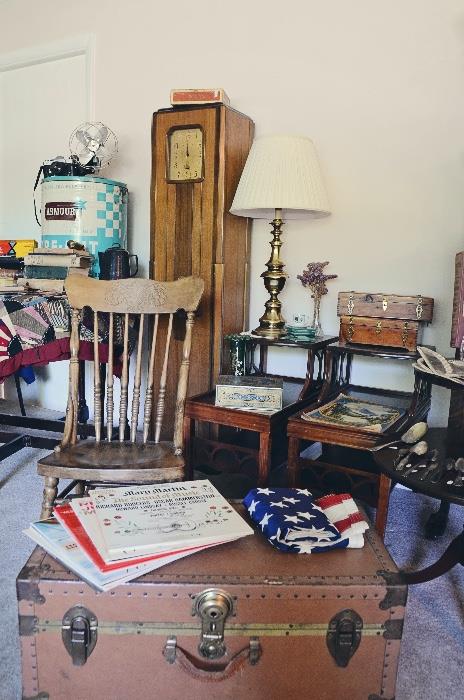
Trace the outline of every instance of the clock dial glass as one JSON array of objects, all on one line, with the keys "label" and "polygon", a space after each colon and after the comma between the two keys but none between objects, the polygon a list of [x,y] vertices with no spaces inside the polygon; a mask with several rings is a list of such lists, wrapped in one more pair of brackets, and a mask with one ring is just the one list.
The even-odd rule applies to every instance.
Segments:
[{"label": "clock dial glass", "polygon": [[190,181],[195,181],[203,179],[203,130],[199,127],[189,127],[187,128],[177,128],[171,131],[168,136],[168,161],[167,172],[168,180],[175,182]]}]

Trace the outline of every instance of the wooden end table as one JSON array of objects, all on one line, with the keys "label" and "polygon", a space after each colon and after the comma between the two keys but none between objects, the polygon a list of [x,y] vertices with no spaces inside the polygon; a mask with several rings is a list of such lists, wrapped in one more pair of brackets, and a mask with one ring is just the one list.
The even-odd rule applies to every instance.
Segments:
[{"label": "wooden end table", "polygon": [[[311,423],[301,417],[302,411],[288,420],[287,435],[289,439],[288,468],[290,486],[299,486],[302,468],[310,468],[312,482],[309,486],[325,492],[329,490],[349,490],[354,496],[377,508],[375,524],[377,531],[383,536],[386,526],[391,480],[384,472],[380,473],[369,451],[389,439],[389,435],[405,431],[414,423],[425,418],[430,408],[430,388],[422,377],[416,376],[413,393],[358,386],[351,383],[351,372],[353,356],[360,356],[404,360],[416,359],[416,353],[366,346],[359,346],[337,343],[327,349],[324,384],[317,401],[309,410],[320,407],[342,393],[366,400],[403,409],[405,413],[388,430],[383,433],[319,423]],[[322,446],[322,459],[309,459],[300,457],[302,441],[320,442]],[[342,485],[337,487],[337,473],[343,481]]]},{"label": "wooden end table", "polygon": [[[285,347],[307,350],[307,370],[305,378],[284,377],[283,406],[282,410],[269,414],[215,406],[215,391],[205,393],[187,399],[185,407],[184,422],[184,450],[188,469],[192,472],[194,443],[200,444],[209,454],[209,464],[221,472],[221,466],[214,462],[214,456],[220,451],[226,454],[247,474],[257,462],[257,481],[259,486],[267,485],[271,466],[273,442],[286,441],[286,424],[289,417],[305,406],[315,401],[323,383],[325,348],[338,339],[333,336],[322,336],[311,341],[296,342],[283,339],[276,341],[263,338],[253,338],[255,348],[259,347],[259,365],[255,367],[255,373],[259,376],[272,376],[267,373],[267,352],[269,347]],[[197,423],[205,423],[215,426],[226,426],[236,433],[227,442],[198,436],[196,431]],[[237,438],[244,436],[249,437],[251,433],[257,434],[259,442],[257,449],[246,441],[241,441]]]}]

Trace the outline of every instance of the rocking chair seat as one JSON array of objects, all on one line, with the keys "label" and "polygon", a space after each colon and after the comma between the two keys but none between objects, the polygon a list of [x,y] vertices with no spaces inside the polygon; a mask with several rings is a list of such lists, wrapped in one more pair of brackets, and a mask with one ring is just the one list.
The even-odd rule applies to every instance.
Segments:
[{"label": "rocking chair seat", "polygon": [[118,442],[97,442],[92,439],[87,439],[70,446],[57,450],[38,461],[38,473],[43,476],[87,481],[98,480],[121,482],[157,482],[182,480],[184,476],[184,457],[175,454],[173,442],[146,443]]}]

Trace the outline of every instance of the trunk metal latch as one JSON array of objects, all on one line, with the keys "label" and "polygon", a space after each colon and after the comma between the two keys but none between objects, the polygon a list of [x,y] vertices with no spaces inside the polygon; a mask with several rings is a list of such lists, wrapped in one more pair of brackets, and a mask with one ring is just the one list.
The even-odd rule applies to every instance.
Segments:
[{"label": "trunk metal latch", "polygon": [[363,624],[362,618],[353,609],[346,609],[339,612],[330,620],[327,632],[326,640],[329,651],[339,667],[346,667],[359,646],[361,639]]},{"label": "trunk metal latch", "polygon": [[62,621],[62,639],[65,647],[71,657],[74,666],[83,666],[95,647],[97,640],[97,631],[98,621],[96,616],[89,610],[81,605],[76,605],[69,609],[65,614]]},{"label": "trunk metal latch", "polygon": [[192,614],[199,616],[202,623],[202,627],[199,646],[198,647],[200,654],[204,657],[210,659],[216,659],[221,657],[226,653],[226,648],[224,642],[224,625],[227,617],[233,613],[234,605],[232,597],[226,592],[220,589],[213,588],[211,589],[206,589],[195,598]]}]

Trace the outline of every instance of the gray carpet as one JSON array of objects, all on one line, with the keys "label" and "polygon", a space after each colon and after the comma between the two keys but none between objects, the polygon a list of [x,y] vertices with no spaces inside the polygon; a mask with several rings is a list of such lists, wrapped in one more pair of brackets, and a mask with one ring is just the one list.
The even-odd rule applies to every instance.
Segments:
[{"label": "gray carpet", "polygon": [[[400,664],[396,700],[458,700],[463,697],[462,681],[464,668],[464,568],[457,567],[447,575],[431,583],[410,587]],[[33,544],[21,533],[22,529],[38,515],[41,495],[41,481],[36,474],[36,460],[42,452],[32,449],[25,449],[0,464],[0,511],[2,518],[0,541],[1,562],[0,575],[0,700],[19,700],[21,695],[19,644],[18,640],[16,610],[15,578],[33,548]],[[449,538],[461,532],[464,511],[452,506],[448,533],[442,541],[431,543],[422,538],[422,526],[436,502],[401,489],[395,489],[392,498],[386,544],[399,566],[414,568],[432,562],[443,549]]]}]

